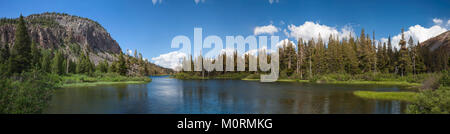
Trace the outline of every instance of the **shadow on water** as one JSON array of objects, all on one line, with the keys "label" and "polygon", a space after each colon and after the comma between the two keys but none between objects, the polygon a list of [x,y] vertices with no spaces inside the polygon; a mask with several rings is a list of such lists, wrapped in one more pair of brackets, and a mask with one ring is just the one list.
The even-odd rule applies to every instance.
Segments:
[{"label": "shadow on water", "polygon": [[91,87],[86,87],[68,88],[57,90],[49,106],[44,113],[285,113],[289,114],[302,113],[317,113],[321,114],[336,113],[341,113],[345,114],[354,113],[396,114],[404,112],[407,104],[403,102],[395,101],[369,100],[360,98],[353,95],[353,91],[359,90],[380,91],[401,91],[401,87],[391,86],[366,85],[324,84],[290,83],[262,83],[254,81],[228,80],[183,80],[173,79],[166,76],[152,77],[152,82],[147,84],[136,84],[110,85]]}]

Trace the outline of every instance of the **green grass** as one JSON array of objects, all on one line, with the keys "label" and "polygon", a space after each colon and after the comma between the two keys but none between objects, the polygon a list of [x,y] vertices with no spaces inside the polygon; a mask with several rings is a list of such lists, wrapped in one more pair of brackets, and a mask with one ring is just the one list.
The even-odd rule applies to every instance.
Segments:
[{"label": "green grass", "polygon": [[[303,82],[301,83],[306,82],[310,82],[308,80],[304,80],[294,79],[279,79],[275,82]],[[244,78],[240,80],[249,81],[260,81],[260,79],[254,79],[248,78]]]},{"label": "green grass", "polygon": [[199,80],[216,79],[241,79],[245,78],[250,74],[246,73],[234,73],[216,74],[211,74],[209,77],[206,73],[203,78],[200,74],[200,72],[183,72],[170,76],[177,79],[190,80]]},{"label": "green grass", "polygon": [[122,76],[118,74],[114,73],[105,73],[103,74],[95,74],[92,76],[90,76],[82,74],[73,74],[62,76],[62,82],[61,87],[71,87],[92,86],[101,85],[112,84],[139,84],[151,82],[151,78],[143,76],[139,77],[134,77]]},{"label": "green grass", "polygon": [[[366,73],[364,74],[351,75],[349,74],[333,74],[319,75],[309,79],[310,80],[304,80],[293,78],[280,78],[275,82],[299,82],[306,83],[341,84],[361,84],[361,85],[365,84],[388,85],[395,85],[404,86],[408,88],[413,90],[417,89],[422,86],[422,80],[430,76],[437,75],[433,73],[428,74],[408,75],[403,77],[393,74],[375,73],[377,74],[371,73]],[[235,73],[218,74],[218,75],[207,77],[202,77],[197,73],[187,72],[182,73],[177,73],[172,77],[179,79],[238,79],[248,81],[259,81],[261,74]]]},{"label": "green grass", "polygon": [[75,83],[68,84],[64,84],[60,87],[81,87],[92,86],[105,85],[122,84],[144,84],[149,82],[147,81],[121,81],[119,82],[91,82]]},{"label": "green grass", "polygon": [[[355,80],[352,80],[348,81],[335,81],[317,82],[313,82],[311,83],[328,84],[362,84],[369,84],[386,85],[396,85],[412,87],[418,87],[422,85],[421,83],[412,83],[404,81],[371,81]],[[278,79],[277,82],[298,82],[305,83],[309,83],[312,82],[308,80],[292,79]],[[255,79],[245,78],[240,80],[251,81],[258,81],[261,79]],[[410,89],[414,89],[416,88],[412,88]]]},{"label": "green grass", "polygon": [[422,84],[418,83],[412,83],[404,81],[365,81],[357,80],[354,80],[350,81],[334,81],[326,82],[324,83],[339,84],[370,84],[387,85],[394,85],[411,86],[419,86]]},{"label": "green grass", "polygon": [[248,78],[244,78],[240,80],[251,81],[260,81],[260,79],[252,79]]},{"label": "green grass", "polygon": [[415,92],[385,92],[367,91],[357,91],[353,92],[353,94],[359,97],[367,99],[387,100],[396,100],[410,102],[414,102],[417,95],[417,93]]}]

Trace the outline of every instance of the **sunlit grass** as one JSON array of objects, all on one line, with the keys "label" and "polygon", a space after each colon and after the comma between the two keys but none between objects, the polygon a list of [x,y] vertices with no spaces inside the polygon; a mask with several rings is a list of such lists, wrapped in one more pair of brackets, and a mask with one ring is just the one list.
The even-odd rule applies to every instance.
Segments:
[{"label": "sunlit grass", "polygon": [[367,99],[387,100],[396,100],[410,102],[414,102],[417,95],[417,93],[415,92],[385,92],[367,91],[357,91],[353,92],[353,94],[359,97]]},{"label": "sunlit grass", "polygon": [[350,81],[335,81],[327,82],[325,83],[338,84],[369,84],[386,85],[395,85],[412,86],[419,86],[422,84],[418,83],[412,83],[404,81],[363,81],[357,80],[354,80]]},{"label": "sunlit grass", "polygon": [[105,85],[122,84],[142,84],[149,83],[149,81],[121,81],[119,82],[91,82],[75,83],[68,84],[64,84],[60,87],[83,87],[92,86]]}]

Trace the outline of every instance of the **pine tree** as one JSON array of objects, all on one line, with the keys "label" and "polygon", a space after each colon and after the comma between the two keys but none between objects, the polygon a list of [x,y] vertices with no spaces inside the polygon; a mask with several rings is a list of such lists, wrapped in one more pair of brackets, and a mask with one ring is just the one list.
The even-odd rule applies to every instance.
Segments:
[{"label": "pine tree", "polygon": [[11,50],[9,64],[10,68],[9,67],[11,73],[19,73],[28,69],[31,67],[31,62],[30,60],[32,59],[31,54],[31,42],[26,25],[26,23],[22,15],[21,15],[19,19],[18,23],[16,26],[15,37],[15,41],[13,46]]},{"label": "pine tree", "polygon": [[123,53],[121,52],[119,56],[118,65],[117,63],[118,68],[117,69],[119,74],[122,75],[126,75],[127,71],[126,61],[125,61]]},{"label": "pine tree", "polygon": [[357,46],[357,52],[358,56],[359,64],[360,69],[364,72],[367,72],[371,70],[371,62],[370,55],[371,57],[370,47],[370,43],[369,45],[370,40],[367,37],[364,32],[364,29],[362,29],[361,32],[361,34],[356,46]]},{"label": "pine tree", "polygon": [[79,57],[78,62],[76,66],[76,73],[85,74],[89,74],[90,76],[94,70],[94,66],[91,62],[88,54],[86,54],[82,53],[80,59]]},{"label": "pine tree", "polygon": [[52,60],[51,67],[52,73],[58,74],[60,75],[64,73],[65,71],[64,72],[63,60],[63,56],[61,52],[59,51],[57,51],[54,56]]},{"label": "pine tree", "polygon": [[390,57],[387,56],[387,52],[386,43],[382,43],[384,44],[381,46],[381,42],[380,41],[377,53],[378,57],[377,60],[378,58],[378,68],[380,71],[380,72],[384,73],[388,73],[389,71],[387,63],[388,61],[386,60]]},{"label": "pine tree", "polygon": [[417,73],[421,73],[426,72],[427,68],[425,64],[425,55],[424,55],[426,50],[421,46],[419,42],[417,42],[417,46],[416,44],[414,51],[415,49],[415,56],[416,54],[415,63],[415,69]]},{"label": "pine tree", "polygon": [[416,59],[416,49],[415,51],[416,47],[414,46],[414,42],[411,36],[410,37],[408,41],[408,44],[409,54],[412,64],[411,62],[412,69],[412,73],[415,74],[416,74],[416,63],[415,65]]},{"label": "pine tree", "polygon": [[343,57],[343,61],[344,67],[347,73],[354,74],[356,74],[360,72],[358,60],[358,58],[354,46],[355,48],[355,42],[353,38],[354,37],[350,37],[348,41],[344,40],[343,43],[343,50],[344,48]]},{"label": "pine tree", "polygon": [[393,68],[395,68],[394,57],[395,56],[393,50],[391,42],[391,38],[390,36],[388,37],[387,48],[388,46],[387,51],[387,55],[386,59],[388,71],[390,72],[394,72],[395,69]]},{"label": "pine tree", "polygon": [[325,73],[327,66],[325,54],[325,46],[323,41],[320,35],[319,33],[318,42],[313,46],[315,46],[314,49],[315,49],[314,52],[315,53],[312,60],[313,60],[313,66],[315,65],[316,72],[319,74],[321,74]]},{"label": "pine tree", "polygon": [[118,73],[117,65],[118,67],[117,62],[111,62],[113,63],[109,66],[108,71],[109,72],[111,72]]},{"label": "pine tree", "polygon": [[412,71],[410,64],[411,64],[411,61],[409,55],[408,48],[406,46],[406,42],[404,38],[404,30],[402,27],[402,37],[399,43],[400,48],[399,55],[398,63],[399,69],[401,76],[402,76]]},{"label": "pine tree", "polygon": [[38,48],[36,43],[33,41],[32,40],[31,51],[32,58],[31,61],[31,65],[36,67],[40,67],[39,62],[40,64],[41,54],[40,49]]},{"label": "pine tree", "polygon": [[104,61],[99,63],[97,66],[97,71],[104,73],[108,72],[108,68],[109,66],[107,60],[106,62],[106,58]]},{"label": "pine tree", "polygon": [[76,73],[76,66],[78,66],[74,63],[76,62],[74,62],[70,59],[69,58],[67,59],[68,63],[68,67],[67,72],[70,73]]},{"label": "pine tree", "polygon": [[40,62],[41,67],[40,69],[44,72],[45,72],[49,73],[51,70],[51,66],[50,68],[51,62],[51,53],[48,51],[42,51],[42,56]]},{"label": "pine tree", "polygon": [[6,44],[3,46],[1,43],[0,45],[0,64],[6,64],[9,58],[10,54],[9,46],[10,45]]},{"label": "pine tree", "polygon": [[297,51],[297,63],[296,72],[298,76],[299,74],[301,80],[302,78],[303,80],[303,72],[302,65],[304,64],[305,56],[305,46],[303,40],[301,38],[298,40]]},{"label": "pine tree", "polygon": [[309,78],[312,78],[314,75],[314,73],[312,69],[313,67],[313,57],[315,57],[314,52],[315,51],[314,48],[315,44],[314,39],[310,39],[312,40],[309,40],[307,44],[308,44],[307,47],[307,55],[306,57],[308,61],[308,74]]},{"label": "pine tree", "polygon": [[8,65],[9,59],[9,54],[10,56],[8,44],[5,44],[3,47],[0,43],[0,76],[4,76],[9,74],[8,70],[9,70],[8,66],[9,64]]}]

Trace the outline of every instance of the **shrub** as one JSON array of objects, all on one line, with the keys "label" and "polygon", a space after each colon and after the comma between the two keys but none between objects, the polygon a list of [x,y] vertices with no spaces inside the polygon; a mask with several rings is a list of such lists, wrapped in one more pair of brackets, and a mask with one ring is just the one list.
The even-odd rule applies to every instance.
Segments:
[{"label": "shrub", "polygon": [[421,89],[435,89],[439,88],[440,84],[439,83],[440,76],[438,75],[433,75],[435,76],[431,76],[425,79],[423,82]]},{"label": "shrub", "polygon": [[56,86],[61,80],[59,76],[50,74],[46,74],[39,72],[25,72],[13,78],[2,78],[2,81],[0,81],[0,113],[16,114],[35,113],[41,113],[48,103],[51,97]]},{"label": "shrub", "polygon": [[446,87],[442,87],[435,91],[431,90],[429,90],[421,91],[417,97],[416,96],[416,101],[409,105],[408,106],[407,111],[408,113],[421,114],[449,114],[450,112],[450,88]]},{"label": "shrub", "polygon": [[442,76],[440,80],[439,79],[439,83],[443,86],[447,87],[450,86],[450,72],[448,71],[444,71],[442,74]]}]

